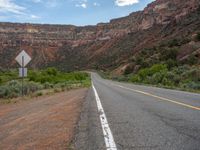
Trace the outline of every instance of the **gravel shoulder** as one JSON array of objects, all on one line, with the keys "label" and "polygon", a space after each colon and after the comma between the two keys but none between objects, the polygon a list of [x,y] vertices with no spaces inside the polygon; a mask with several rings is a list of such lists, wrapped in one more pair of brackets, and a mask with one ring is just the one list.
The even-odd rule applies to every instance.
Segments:
[{"label": "gravel shoulder", "polygon": [[58,150],[69,149],[72,140],[74,136],[75,127],[80,115],[82,105],[84,101],[88,91],[88,89],[84,88],[55,94],[50,96],[45,96],[34,98],[28,101],[24,101],[14,104],[6,104],[0,105],[0,149],[9,150],[19,150],[32,149],[43,150],[47,149],[49,150],[54,149]]}]

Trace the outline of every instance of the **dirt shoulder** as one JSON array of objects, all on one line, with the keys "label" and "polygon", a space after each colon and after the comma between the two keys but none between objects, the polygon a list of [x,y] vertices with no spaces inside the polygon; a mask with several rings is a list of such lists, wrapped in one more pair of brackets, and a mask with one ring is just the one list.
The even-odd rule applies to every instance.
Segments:
[{"label": "dirt shoulder", "polygon": [[25,101],[13,104],[0,105],[0,149],[7,150],[19,150],[32,149],[43,150],[47,149],[49,150],[54,149],[59,150],[68,149],[74,133],[74,129],[78,120],[79,115],[81,110],[81,107],[87,93],[87,88],[58,93],[54,95],[35,98],[29,101]]}]

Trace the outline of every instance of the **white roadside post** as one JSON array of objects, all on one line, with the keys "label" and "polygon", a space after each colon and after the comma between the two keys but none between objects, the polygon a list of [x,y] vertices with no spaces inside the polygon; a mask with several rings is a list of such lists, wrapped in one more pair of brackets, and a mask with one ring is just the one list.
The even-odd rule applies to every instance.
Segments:
[{"label": "white roadside post", "polygon": [[28,76],[27,75],[27,68],[24,67],[31,61],[31,58],[23,49],[17,56],[15,59],[19,64],[21,67],[20,69],[19,67],[19,77],[23,78],[22,79],[22,89],[21,93],[22,91],[22,97],[24,94],[24,89],[23,91],[24,81],[24,77]]}]

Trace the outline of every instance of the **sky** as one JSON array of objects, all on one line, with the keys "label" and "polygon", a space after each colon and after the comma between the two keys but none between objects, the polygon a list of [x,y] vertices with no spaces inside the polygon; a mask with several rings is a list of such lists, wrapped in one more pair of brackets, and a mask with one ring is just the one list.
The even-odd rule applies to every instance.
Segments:
[{"label": "sky", "polygon": [[53,24],[68,24],[80,26],[91,25],[96,25],[97,23],[108,22],[112,19],[121,17],[126,16],[131,13],[143,9],[147,4],[152,2],[154,0],[0,0],[0,22],[11,22],[30,23]]}]

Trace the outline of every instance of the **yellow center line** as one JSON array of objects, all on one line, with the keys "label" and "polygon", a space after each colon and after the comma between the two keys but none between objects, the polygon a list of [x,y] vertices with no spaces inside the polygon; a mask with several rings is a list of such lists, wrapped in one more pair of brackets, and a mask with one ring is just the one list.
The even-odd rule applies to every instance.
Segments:
[{"label": "yellow center line", "polygon": [[191,105],[180,102],[177,102],[177,101],[162,97],[155,95],[145,92],[142,91],[129,88],[115,84],[112,85],[114,85],[121,88],[136,92],[142,94],[153,97],[166,101],[177,104],[183,106],[193,109],[198,110],[200,110],[200,107],[196,107]]}]

